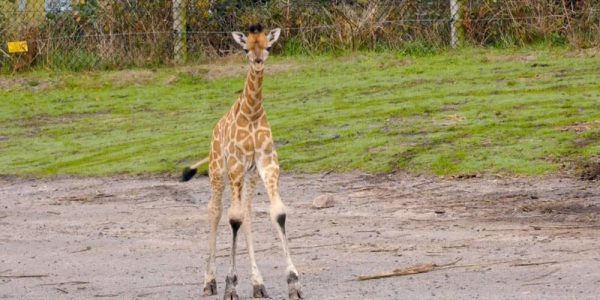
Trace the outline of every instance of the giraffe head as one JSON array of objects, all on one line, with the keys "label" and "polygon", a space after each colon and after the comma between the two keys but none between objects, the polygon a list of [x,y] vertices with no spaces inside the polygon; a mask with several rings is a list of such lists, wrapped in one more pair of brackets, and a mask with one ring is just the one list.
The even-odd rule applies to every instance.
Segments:
[{"label": "giraffe head", "polygon": [[232,32],[232,35],[235,41],[242,46],[250,62],[252,68],[256,71],[262,71],[264,68],[264,64],[270,53],[273,44],[278,40],[281,31],[280,28],[273,29],[268,34],[264,34],[262,25],[259,24],[250,26],[248,36],[241,32]]}]

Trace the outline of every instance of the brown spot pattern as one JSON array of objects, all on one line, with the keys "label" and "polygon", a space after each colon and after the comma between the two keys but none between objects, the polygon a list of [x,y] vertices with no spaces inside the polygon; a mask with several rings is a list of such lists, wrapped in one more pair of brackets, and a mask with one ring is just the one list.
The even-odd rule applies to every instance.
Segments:
[{"label": "brown spot pattern", "polygon": [[267,48],[268,44],[266,36],[264,33],[252,33],[248,35],[246,45],[249,50],[259,51]]},{"label": "brown spot pattern", "polygon": [[237,123],[238,127],[243,128],[247,128],[248,126],[250,121],[249,120],[245,115],[241,114],[240,114],[237,119]]}]

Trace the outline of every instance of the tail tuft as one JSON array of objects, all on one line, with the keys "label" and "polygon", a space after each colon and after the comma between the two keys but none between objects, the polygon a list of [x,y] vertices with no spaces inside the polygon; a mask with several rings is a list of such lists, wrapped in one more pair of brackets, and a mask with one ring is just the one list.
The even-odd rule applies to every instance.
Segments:
[{"label": "tail tuft", "polygon": [[197,169],[195,168],[185,167],[187,168],[184,168],[181,179],[181,182],[185,182],[190,180],[197,172]]}]

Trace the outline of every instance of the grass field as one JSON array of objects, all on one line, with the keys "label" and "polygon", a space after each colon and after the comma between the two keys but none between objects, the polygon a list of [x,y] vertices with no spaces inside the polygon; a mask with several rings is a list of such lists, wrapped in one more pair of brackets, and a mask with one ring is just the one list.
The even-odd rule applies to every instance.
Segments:
[{"label": "grass field", "polygon": [[[467,49],[456,52],[414,57],[391,53],[358,53],[335,57],[326,56],[273,58],[268,62],[264,88],[265,106],[276,140],[283,169],[312,172],[330,170],[340,171],[361,170],[371,172],[388,172],[399,169],[413,172],[446,175],[485,173],[536,175],[559,171],[571,162],[588,160],[600,155],[600,54],[597,50],[571,51],[565,49],[543,50],[510,50]],[[211,130],[216,121],[228,110],[242,88],[246,65],[242,58],[230,58],[208,65],[158,69],[79,73],[50,73],[42,71],[0,78],[0,174],[45,176],[58,174],[99,175],[119,173],[176,173],[188,162],[194,161],[207,154]]]}]

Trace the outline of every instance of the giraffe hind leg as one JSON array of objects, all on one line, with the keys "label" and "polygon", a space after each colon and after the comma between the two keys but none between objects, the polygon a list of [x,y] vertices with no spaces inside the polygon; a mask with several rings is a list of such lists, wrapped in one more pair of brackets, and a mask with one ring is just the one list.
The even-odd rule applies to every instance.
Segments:
[{"label": "giraffe hind leg", "polygon": [[280,214],[277,218],[277,225],[279,226],[279,230],[280,236],[282,240],[284,251],[287,257],[288,265],[286,272],[287,272],[288,293],[289,299],[296,300],[303,299],[302,291],[300,283],[298,277],[298,273],[293,264],[291,260],[285,228],[286,214]]},{"label": "giraffe hind leg", "polygon": [[209,239],[209,254],[206,261],[206,267],[203,292],[205,296],[208,296],[217,294],[216,273],[216,242],[218,225],[221,219],[223,206],[222,201],[222,197],[224,189],[224,181],[223,170],[216,165],[218,164],[212,164],[209,169],[210,171],[211,197],[208,206],[208,218],[210,230]]},{"label": "giraffe hind leg", "polygon": [[276,228],[281,241],[283,250],[287,265],[286,272],[288,287],[288,293],[289,299],[303,299],[303,297],[300,283],[298,279],[298,273],[292,261],[285,228],[287,216],[285,206],[282,201],[278,192],[279,168],[277,164],[271,164],[267,166],[259,166],[259,173],[263,181],[270,200],[270,215],[272,223]]},{"label": "giraffe hind leg", "polygon": [[221,218],[222,212],[222,194],[223,190],[222,183],[218,180],[213,180],[218,182],[216,186],[212,182],[212,195],[208,206],[210,227],[209,244],[209,254],[207,258],[207,263],[205,277],[204,290],[203,288],[204,295],[214,295],[217,293],[216,276],[216,241],[218,224]]}]

